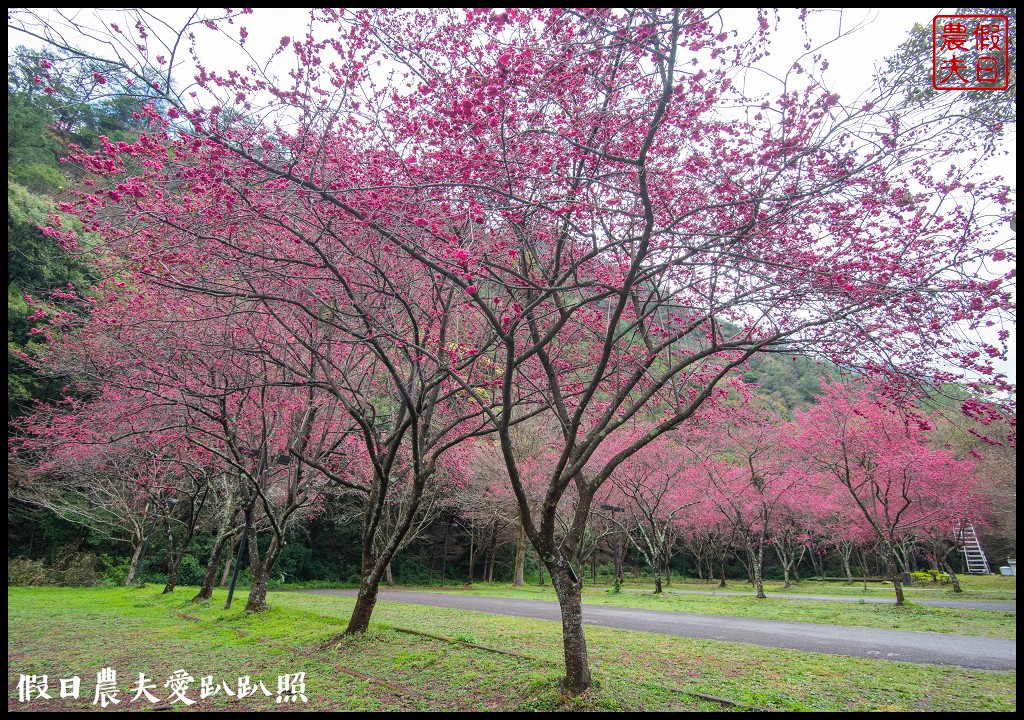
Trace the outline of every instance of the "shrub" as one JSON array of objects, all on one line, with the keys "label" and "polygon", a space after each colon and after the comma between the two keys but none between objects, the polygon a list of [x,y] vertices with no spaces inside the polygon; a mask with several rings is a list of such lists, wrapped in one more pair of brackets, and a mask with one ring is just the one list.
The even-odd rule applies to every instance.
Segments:
[{"label": "shrub", "polygon": [[8,585],[25,587],[49,584],[47,570],[42,560],[32,560],[22,557],[8,559]]},{"label": "shrub", "polygon": [[914,579],[923,582],[940,582],[943,584],[948,584],[951,580],[950,576],[946,573],[935,570],[928,570],[924,571],[916,571],[910,574]]},{"label": "shrub", "polygon": [[50,565],[41,560],[32,560],[25,558],[16,558],[8,561],[8,586],[23,586],[56,585],[74,587],[93,587],[101,582],[98,559],[93,553],[76,551],[70,548],[64,548],[57,553],[57,560]]},{"label": "shrub", "polygon": [[122,586],[127,578],[130,566],[130,558],[126,557],[115,557],[105,553],[98,556],[98,565],[101,583],[110,586]]},{"label": "shrub", "polygon": [[200,563],[198,559],[191,555],[186,554],[182,558],[179,568],[178,583],[182,585],[201,585],[205,575],[205,569]]},{"label": "shrub", "polygon": [[97,556],[88,552],[65,551],[59,555],[59,558],[50,569],[55,584],[72,587],[91,587],[97,585],[100,581]]}]

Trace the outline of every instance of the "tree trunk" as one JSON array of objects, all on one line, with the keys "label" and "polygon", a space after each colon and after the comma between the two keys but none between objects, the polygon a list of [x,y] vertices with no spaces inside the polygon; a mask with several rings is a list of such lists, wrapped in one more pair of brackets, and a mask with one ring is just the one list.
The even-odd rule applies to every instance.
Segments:
[{"label": "tree trunk", "polygon": [[171,529],[169,515],[164,513],[163,521],[168,543],[167,556],[167,582],[161,594],[169,594],[175,589],[183,550],[177,550],[174,534]]},{"label": "tree trunk", "polygon": [[868,570],[866,558],[864,556],[863,550],[859,549],[857,550],[861,568],[863,575],[863,590],[867,592],[868,574]]},{"label": "tree trunk", "polygon": [[133,551],[127,576],[124,584],[126,587],[131,585],[134,581],[139,570],[138,565],[142,550],[145,544],[145,539],[142,538],[137,540],[133,545]]},{"label": "tree trunk", "polygon": [[766,595],[764,591],[763,582],[763,543],[758,545],[757,549],[751,552],[751,564],[754,576],[754,582],[757,592],[756,598],[761,599],[766,599]]},{"label": "tree trunk", "polygon": [[539,583],[540,586],[545,586],[545,566],[538,554],[538,561]]},{"label": "tree trunk", "polygon": [[245,609],[246,612],[260,612],[266,609],[266,597],[268,586],[269,572],[264,564],[255,565],[251,564],[252,576],[251,585],[248,598]]},{"label": "tree trunk", "polygon": [[276,536],[272,541],[261,561],[257,541],[257,534],[255,528],[251,527],[249,532],[248,545],[249,562],[252,575],[252,581],[246,606],[246,612],[261,612],[267,608],[266,600],[269,578],[278,558],[280,550]]},{"label": "tree trunk", "polygon": [[553,563],[548,566],[559,601],[563,628],[563,643],[566,673],[563,683],[565,690],[572,695],[577,695],[588,689],[593,683],[588,663],[588,657],[582,617],[581,584],[573,581],[567,566],[563,560],[563,564]]},{"label": "tree trunk", "polygon": [[897,606],[902,606],[905,600],[898,564],[897,557],[893,547],[890,543],[884,542],[884,550],[886,557],[887,570],[894,589]]},{"label": "tree trunk", "polygon": [[366,633],[378,597],[380,573],[376,571],[362,574],[356,603],[344,634],[349,635]]},{"label": "tree trunk", "polygon": [[789,573],[790,564],[788,556],[783,549],[781,545],[776,545],[776,550],[783,568],[784,574],[784,589],[791,589],[790,571]]},{"label": "tree trunk", "polygon": [[953,565],[946,560],[942,560],[942,565],[945,571],[950,577],[954,592],[959,593],[963,592],[957,575],[952,566]]},{"label": "tree trunk", "polygon": [[385,573],[384,577],[385,583],[389,586],[394,586],[391,563],[389,561],[385,568]]},{"label": "tree trunk", "polygon": [[515,561],[513,577],[513,585],[519,587],[524,585],[524,574],[526,550],[526,540],[525,533],[521,525],[517,534],[515,557]]},{"label": "tree trunk", "polygon": [[662,585],[662,578],[660,570],[655,573],[654,579],[655,587],[654,594],[662,594],[663,590]]},{"label": "tree trunk", "polygon": [[235,556],[235,552],[239,541],[238,537],[232,535],[230,539],[230,545],[227,553],[223,571],[220,579],[219,586],[223,587],[227,586],[230,579],[232,565],[232,561]]},{"label": "tree trunk", "polygon": [[816,544],[812,544],[810,551],[810,556],[813,569],[816,577],[824,580],[824,558],[819,552],[818,546]]},{"label": "tree trunk", "polygon": [[667,586],[671,586],[671,550],[666,550],[664,567],[665,583]]},{"label": "tree trunk", "polygon": [[488,549],[485,555],[484,580],[489,583],[493,581],[493,574],[496,557],[497,527],[495,523],[492,528]]},{"label": "tree trunk", "polygon": [[719,588],[726,588],[726,582],[724,562],[724,558],[721,558],[719,562]]},{"label": "tree trunk", "polygon": [[850,555],[851,551],[844,547],[841,547],[840,552],[842,563],[842,567],[848,583],[853,583],[853,577],[850,562]]},{"label": "tree trunk", "polygon": [[220,564],[223,551],[228,539],[228,535],[224,534],[219,536],[215,542],[212,552],[201,587],[199,591],[192,601],[194,603],[210,599],[212,596],[213,587]]},{"label": "tree trunk", "polygon": [[167,562],[168,564],[168,575],[167,582],[161,594],[168,594],[174,591],[178,580],[180,566],[182,559],[182,554],[178,553],[169,553]]},{"label": "tree trunk", "polygon": [[470,538],[469,561],[469,572],[468,583],[471,587],[474,582],[474,566],[475,558],[474,554],[475,548],[475,539],[474,524],[472,520],[470,522]]},{"label": "tree trunk", "polygon": [[624,583],[624,564],[626,552],[626,544],[622,542],[620,537],[617,541],[616,549],[617,567],[617,577],[620,583]]}]

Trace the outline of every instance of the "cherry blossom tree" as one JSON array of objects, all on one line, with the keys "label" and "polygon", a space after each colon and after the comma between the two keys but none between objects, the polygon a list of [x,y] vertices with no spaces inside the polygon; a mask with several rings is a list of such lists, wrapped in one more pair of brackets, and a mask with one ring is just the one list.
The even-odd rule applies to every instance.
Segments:
[{"label": "cherry blossom tree", "polygon": [[[252,611],[265,606],[266,583],[282,548],[288,524],[320,503],[325,485],[318,472],[297,462],[282,470],[292,451],[326,456],[325,443],[336,449],[345,432],[331,422],[336,410],[299,377],[289,376],[259,350],[267,340],[266,318],[240,303],[155,293],[151,281],[124,272],[93,295],[77,299],[88,311],[54,313],[44,331],[54,333],[49,356],[40,360],[41,366],[57,365],[93,397],[64,409],[61,423],[47,422],[47,435],[53,442],[71,447],[146,441],[173,452],[179,468],[197,467],[190,475],[203,481],[175,499],[177,511],[165,518],[169,549],[169,587],[173,586],[176,567],[196,527],[199,504],[188,499],[208,496],[210,482],[216,477],[224,492],[213,493],[224,509],[200,599],[211,594],[215,569],[227,538],[236,533],[233,516],[242,513],[253,581],[247,604]],[[262,530],[273,537],[263,552],[255,539]],[[181,532],[171,532],[171,517],[182,517]],[[38,412],[31,422],[42,423],[51,411]]]},{"label": "cherry blossom tree", "polygon": [[[109,240],[107,252],[162,286],[197,294],[257,299],[271,314],[285,308],[332,327],[386,364],[402,351],[414,373],[387,367],[412,434],[431,411],[476,405],[445,425],[496,433],[525,532],[550,574],[561,605],[567,690],[578,693],[591,685],[578,578],[570,563],[584,540],[595,496],[621,465],[666,433],[684,428],[700,409],[719,401],[732,371],[759,353],[806,353],[902,380],[958,376],[955,367],[1003,388],[992,361],[1005,355],[1008,329],[993,346],[976,335],[980,327],[1008,320],[1010,257],[993,231],[1009,217],[1010,190],[975,177],[953,157],[971,152],[972,141],[932,107],[916,110],[885,86],[857,99],[840,98],[822,79],[822,60],[810,50],[766,93],[748,97],[737,80],[763,57],[770,21],[762,10],[752,39],[725,29],[722,15],[700,10],[313,10],[305,37],[283,37],[272,58],[225,71],[200,58],[205,31],[245,47],[244,13],[194,18],[170,36],[144,12],[129,13],[136,27],[76,21],[78,33],[103,35],[113,69],[142,81],[144,69],[161,68],[164,78],[149,82],[162,100],[139,111],[153,126],[134,143],[109,143],[80,161],[97,177],[93,192],[66,207]],[[531,502],[510,429],[529,413],[545,413],[559,429],[541,503]],[[14,26],[68,48],[53,18],[40,25],[29,12],[11,15]],[[400,321],[357,308],[382,289],[377,309],[411,301]],[[175,84],[185,47],[197,62],[195,82]],[[644,428],[595,465],[600,450],[637,426]],[[421,324],[417,308],[444,313],[455,331],[442,333],[437,314]],[[72,246],[74,233],[54,226],[54,240]]]},{"label": "cherry blossom tree", "polygon": [[[656,595],[662,592],[662,582],[670,557],[672,547],[676,540],[676,523],[679,516],[697,502],[686,495],[686,490],[694,481],[687,474],[686,453],[669,437],[664,436],[621,465],[610,480],[612,495],[603,498],[605,505],[621,502],[624,507],[624,517],[619,519],[633,545],[643,556],[652,569]],[[608,450],[614,452],[614,445]]]},{"label": "cherry blossom tree", "polygon": [[55,442],[49,432],[51,418],[60,421],[61,413],[38,413],[24,425],[14,448],[20,457],[37,461],[18,483],[9,483],[9,496],[34,506],[45,508],[63,519],[88,528],[99,536],[127,544],[130,549],[130,561],[126,584],[137,574],[141,554],[159,515],[166,511],[167,485],[155,486],[152,479],[163,477],[166,469],[161,463],[157,448],[133,446],[123,442],[110,445],[93,443],[69,453],[73,446],[65,440]]},{"label": "cherry blossom tree", "polygon": [[852,561],[854,554],[859,548],[870,547],[876,542],[874,531],[846,493],[845,488],[833,486],[818,486],[798,495],[795,502],[802,503],[812,511],[814,520],[820,529],[819,533],[826,546],[833,549],[839,556],[842,571],[848,582],[853,583],[853,570]]},{"label": "cherry blossom tree", "polygon": [[799,476],[790,472],[783,448],[781,432],[782,419],[769,407],[745,404],[739,407],[721,409],[729,414],[721,420],[716,417],[703,419],[704,442],[690,444],[689,450],[697,459],[696,463],[707,480],[708,493],[705,500],[713,505],[728,523],[732,524],[744,546],[752,579],[758,598],[765,598],[763,582],[764,553],[770,542],[777,522],[777,513],[799,490]]},{"label": "cherry blossom tree", "polygon": [[793,452],[802,458],[804,473],[812,481],[844,488],[876,535],[898,605],[903,605],[904,596],[897,564],[897,547],[918,530],[941,527],[951,531],[962,518],[976,482],[971,462],[957,459],[952,451],[930,447],[926,434],[934,428],[928,418],[912,407],[898,404],[870,383],[835,383],[824,388],[819,404],[798,414],[792,440]]},{"label": "cherry blossom tree", "polygon": [[706,501],[707,484],[695,483],[691,487],[695,494],[699,493],[705,501],[684,513],[677,523],[679,535],[684,546],[695,559],[699,577],[703,576],[702,568],[706,568],[707,576],[704,581],[709,583],[714,580],[716,567],[719,574],[719,587],[726,588],[725,563],[732,553],[736,538],[736,526],[724,517],[712,503]]}]

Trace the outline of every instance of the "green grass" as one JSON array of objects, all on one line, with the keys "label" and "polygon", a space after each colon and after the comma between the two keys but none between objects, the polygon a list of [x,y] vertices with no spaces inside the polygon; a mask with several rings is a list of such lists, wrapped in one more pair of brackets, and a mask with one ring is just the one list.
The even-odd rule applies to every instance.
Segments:
[{"label": "green grass", "polygon": [[[775,620],[982,636],[1009,639],[1016,638],[1016,613],[975,609],[965,610],[927,606],[913,603],[914,599],[924,599],[923,594],[908,593],[908,604],[901,608],[891,604],[863,604],[843,602],[797,600],[771,596],[782,594],[772,587],[766,587],[767,599],[718,595],[664,593],[656,596],[648,589],[637,593],[635,583],[629,583],[618,595],[601,586],[584,588],[584,604],[592,604]],[[479,583],[469,587],[450,588],[442,591],[482,596],[548,600],[555,601],[556,597],[550,584],[544,587],[529,585],[516,588],[506,583]],[[802,584],[796,594],[821,594],[817,588],[828,583]],[[736,583],[725,588],[725,592],[749,592],[750,586]],[[874,591],[853,593],[848,586],[845,595],[857,597],[876,597]],[[1002,600],[1014,600],[1016,592],[989,590],[990,594],[1000,593]],[[685,589],[711,591],[707,585],[688,584]],[[407,588],[440,592],[440,588]],[[673,584],[672,590],[683,589],[679,584]],[[891,587],[886,598],[893,598]]]},{"label": "green grass", "polygon": [[[198,679],[205,674],[234,684],[241,674],[262,680],[275,695],[278,674],[305,672],[308,703],[291,710],[723,710],[721,705],[697,695],[715,696],[750,705],[797,710],[1014,711],[1016,672],[999,673],[815,654],[588,627],[587,637],[596,686],[580,698],[566,700],[558,689],[561,666],[560,626],[556,623],[380,601],[370,634],[322,646],[344,626],[353,599],[291,593],[271,593],[269,611],[254,616],[243,613],[245,592],[236,595],[234,610],[223,612],[223,592],[202,606],[189,605],[190,588],[180,588],[173,596],[161,596],[153,589],[9,588],[9,710],[30,709],[17,701],[18,674],[48,674],[52,691],[61,677],[82,676],[82,700],[33,701],[33,709],[90,710],[96,672],[107,665],[117,669],[123,710],[139,672],[153,678],[159,698],[167,696],[163,684],[172,672],[182,667],[197,679],[191,696],[198,699]],[[226,698],[222,692],[191,707],[195,710],[266,710],[282,708],[261,694],[242,701]],[[411,635],[402,628],[465,641]],[[466,642],[513,652],[509,655],[469,646]]]}]

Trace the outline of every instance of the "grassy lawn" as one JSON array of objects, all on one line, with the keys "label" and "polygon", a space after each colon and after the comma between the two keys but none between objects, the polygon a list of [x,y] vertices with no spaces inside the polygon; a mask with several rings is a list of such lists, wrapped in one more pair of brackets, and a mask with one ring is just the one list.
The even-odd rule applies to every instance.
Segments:
[{"label": "grassy lawn", "polygon": [[[908,600],[932,599],[936,600],[977,601],[1014,601],[1016,597],[1016,577],[995,575],[975,576],[960,576],[963,593],[954,593],[952,585],[928,582],[903,587]],[[869,580],[866,589],[863,582],[857,580],[852,583],[808,579],[793,584],[789,590],[784,589],[782,580],[765,580],[764,585],[767,595],[827,595],[841,597],[895,599],[891,584]],[[749,582],[732,579],[727,581],[726,587],[720,588],[717,580],[709,582],[688,578],[682,580],[677,578],[671,584],[663,586],[666,592],[720,593],[724,592],[754,594],[755,590]],[[653,593],[653,580],[640,577],[629,577],[622,586],[623,590]],[[592,585],[588,576],[584,585],[589,589],[604,590],[611,588],[610,579],[600,576],[597,586]],[[502,585],[499,583],[476,583],[484,587]]]},{"label": "grassy lawn", "polygon": [[[1016,592],[1015,576],[988,575],[980,576],[963,575],[959,577],[963,593],[954,592],[952,585],[935,582],[925,582],[903,587],[908,599],[955,600],[959,601],[986,600],[992,601],[1015,600]],[[789,590],[784,590],[782,580],[765,581],[766,594],[829,595],[872,598],[895,599],[891,584],[869,581],[866,590],[861,580],[851,583],[810,579],[793,584]],[[719,591],[736,592],[754,592],[750,583],[733,580],[728,581],[725,589],[719,589],[717,581],[710,583],[689,579],[682,582],[674,580],[671,590],[684,591],[715,592]],[[653,590],[653,582],[646,582],[638,579],[629,583],[628,587]]]},{"label": "grassy lawn", "polygon": [[[753,597],[675,593],[654,594],[648,590],[636,592],[635,583],[629,583],[617,595],[605,587],[585,587],[583,603],[787,621],[984,636],[1008,639],[1016,638],[1016,613],[975,609],[965,610],[927,606],[912,603],[918,599],[963,599],[970,590],[957,596],[940,590],[922,589],[907,593],[909,604],[901,608],[891,604],[864,604],[841,602],[795,600],[771,596],[781,595],[775,587],[766,586],[767,599],[759,600]],[[530,585],[515,588],[506,583],[477,583],[471,587],[407,589],[526,599],[557,600],[550,584],[545,587]],[[1015,578],[998,578],[1003,589],[975,590],[991,596],[992,600],[1015,600]],[[893,598],[891,586],[887,595],[874,588],[864,593],[860,584],[855,587],[833,588],[832,595]],[[795,594],[825,594],[819,590],[835,583],[801,583]],[[692,583],[687,585],[673,584],[672,590],[699,590],[709,592],[717,587]],[[750,592],[750,585],[731,583],[723,592]],[[975,578],[989,585],[996,578]]]},{"label": "grassy lawn", "polygon": [[[148,675],[163,706],[169,693],[164,684],[171,673],[183,667],[194,679],[187,696],[199,700],[200,677],[210,675],[234,688],[242,674],[263,682],[273,696],[256,695],[242,700],[226,697],[224,690],[188,708],[194,710],[548,710],[733,710],[703,695],[761,707],[797,710],[1014,711],[1016,672],[1000,673],[816,654],[589,627],[587,633],[596,686],[581,698],[565,701],[557,688],[561,658],[560,627],[557,623],[386,602],[378,603],[371,634],[322,646],[344,626],[353,599],[272,592],[267,613],[245,615],[244,592],[236,596],[234,610],[223,612],[223,591],[206,605],[189,605],[189,587],[165,597],[153,586],[143,589],[9,588],[9,710],[91,710],[97,670],[109,666],[117,669],[122,709],[153,708],[147,700],[129,704],[140,671]],[[308,704],[275,704],[279,675],[305,672]],[[18,703],[19,674],[49,675],[51,699]],[[59,678],[82,677],[81,699],[59,699]]]}]

